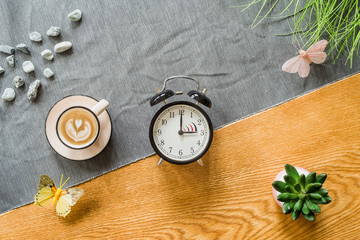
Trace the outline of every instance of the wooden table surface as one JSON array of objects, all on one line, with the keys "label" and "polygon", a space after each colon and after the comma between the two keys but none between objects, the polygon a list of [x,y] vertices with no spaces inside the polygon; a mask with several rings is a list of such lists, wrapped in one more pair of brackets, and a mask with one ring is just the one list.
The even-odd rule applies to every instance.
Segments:
[{"label": "wooden table surface", "polygon": [[[20,208],[0,216],[0,239],[198,239],[360,239],[360,113],[360,75],[358,74],[288,102],[215,131],[213,143],[209,151],[203,159],[205,166],[201,167],[196,163],[184,166],[172,165],[166,162],[157,167],[158,156],[153,156],[117,170],[80,185],[85,191],[85,195],[80,199],[67,218],[63,219],[57,216],[53,208],[39,208],[32,204]],[[321,205],[321,213],[317,214],[314,222],[308,222],[302,216],[294,222],[289,215],[284,215],[272,197],[271,184],[275,176],[283,167],[285,163],[303,167],[311,171],[329,174],[324,186],[333,200],[329,205]]]}]

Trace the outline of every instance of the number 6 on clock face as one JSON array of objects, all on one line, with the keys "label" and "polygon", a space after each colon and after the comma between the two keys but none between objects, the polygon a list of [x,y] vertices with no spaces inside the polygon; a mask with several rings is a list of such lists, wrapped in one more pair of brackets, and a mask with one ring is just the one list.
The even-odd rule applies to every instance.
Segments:
[{"label": "number 6 on clock face", "polygon": [[164,106],[156,113],[151,122],[149,132],[150,141],[152,146],[158,155],[163,159],[169,162],[177,164],[185,164],[193,162],[200,159],[207,151],[211,145],[213,134],[213,127],[209,117],[203,109],[192,103],[184,101],[179,101],[177,102],[173,102]]}]

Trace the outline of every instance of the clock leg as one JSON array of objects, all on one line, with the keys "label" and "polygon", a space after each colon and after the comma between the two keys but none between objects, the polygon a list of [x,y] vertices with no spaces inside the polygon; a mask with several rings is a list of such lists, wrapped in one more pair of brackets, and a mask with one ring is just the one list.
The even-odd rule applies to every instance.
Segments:
[{"label": "clock leg", "polygon": [[197,161],[201,166],[205,166],[204,165],[201,159],[197,160]]},{"label": "clock leg", "polygon": [[161,158],[160,157],[158,164],[159,167],[163,162],[163,159]]}]

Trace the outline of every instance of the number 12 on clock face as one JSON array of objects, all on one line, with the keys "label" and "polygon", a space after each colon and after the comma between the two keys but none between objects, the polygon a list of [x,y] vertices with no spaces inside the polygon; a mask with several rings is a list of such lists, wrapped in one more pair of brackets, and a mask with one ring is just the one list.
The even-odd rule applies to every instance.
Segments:
[{"label": "number 12 on clock face", "polygon": [[149,133],[152,146],[158,155],[163,159],[169,162],[179,164],[184,164],[193,162],[201,158],[207,151],[210,147],[213,135],[213,128],[210,119],[204,110],[192,103],[184,101],[179,101],[168,104],[164,106],[156,113],[151,122]]}]

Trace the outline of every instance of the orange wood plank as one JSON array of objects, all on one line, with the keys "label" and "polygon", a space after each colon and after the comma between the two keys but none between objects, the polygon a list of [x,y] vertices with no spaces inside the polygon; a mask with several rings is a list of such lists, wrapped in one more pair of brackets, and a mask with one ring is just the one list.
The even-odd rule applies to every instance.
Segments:
[{"label": "orange wood plank", "polygon": [[[360,174],[360,75],[358,74],[296,99],[223,128],[215,132],[213,144],[208,153],[203,159],[205,166],[201,167],[196,163],[184,166],[178,166],[165,163],[158,168],[157,163],[158,157],[153,156],[112,172],[80,185],[85,191],[85,195],[81,198],[68,217],[64,219],[57,216],[54,209],[48,208],[42,209],[30,204],[0,216],[0,239],[116,239],[273,239],[360,239]],[[322,212],[316,216],[315,222],[307,222],[302,216],[295,222],[287,215],[283,215],[280,208],[272,198],[271,185],[273,179],[286,162],[322,173],[328,173],[328,178],[324,185],[334,202],[321,206]]]}]

